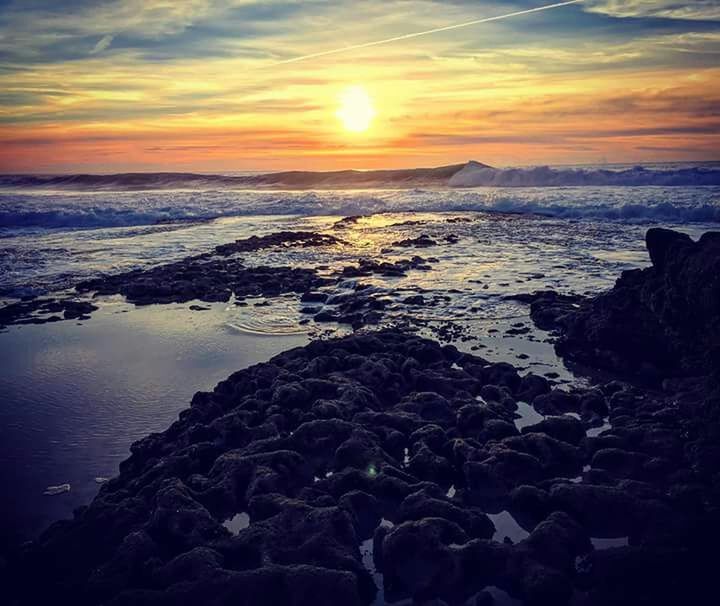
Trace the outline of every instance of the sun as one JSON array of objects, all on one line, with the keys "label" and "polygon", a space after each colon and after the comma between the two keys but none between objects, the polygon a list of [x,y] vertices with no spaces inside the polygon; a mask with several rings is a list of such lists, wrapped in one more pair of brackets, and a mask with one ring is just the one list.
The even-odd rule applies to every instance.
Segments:
[{"label": "sun", "polygon": [[358,85],[353,85],[346,88],[339,94],[339,106],[336,115],[342,123],[344,128],[348,131],[357,133],[366,131],[369,128],[376,113],[373,106],[372,100],[365,88]]}]

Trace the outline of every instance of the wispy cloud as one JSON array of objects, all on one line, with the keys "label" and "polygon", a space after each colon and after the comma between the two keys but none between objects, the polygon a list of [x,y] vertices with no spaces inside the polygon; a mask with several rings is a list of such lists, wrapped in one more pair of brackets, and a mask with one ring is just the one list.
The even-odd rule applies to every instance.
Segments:
[{"label": "wispy cloud", "polygon": [[633,18],[641,18],[650,17],[689,20],[720,20],[720,3],[716,0],[589,0],[585,0],[585,5],[588,11],[606,14],[614,17]]},{"label": "wispy cloud", "polygon": [[[107,158],[108,166],[211,169],[370,166],[460,161],[472,156],[494,163],[589,161],[602,156],[634,161],[673,149],[690,159],[720,145],[717,134],[720,30],[708,3],[694,2],[693,20],[678,17],[676,2],[592,2],[444,32],[443,27],[543,5],[542,0],[491,0],[487,2],[410,0],[392,4],[382,0],[268,0],[124,0],[74,0],[61,8],[54,0],[16,0],[0,11],[0,170],[51,170],[54,164],[96,167],[98,158]],[[378,117],[365,137],[348,138],[335,120],[337,92],[351,84],[363,84],[373,98]],[[351,53],[323,56],[324,50],[356,45]],[[276,65],[296,56],[316,55],[311,61]],[[398,41],[379,48],[364,43],[398,37]],[[438,30],[433,36],[405,37],[406,33]]]},{"label": "wispy cloud", "polygon": [[108,34],[99,39],[95,46],[91,49],[90,53],[91,55],[99,53],[107,49],[111,44],[113,40],[114,36],[110,34]]}]

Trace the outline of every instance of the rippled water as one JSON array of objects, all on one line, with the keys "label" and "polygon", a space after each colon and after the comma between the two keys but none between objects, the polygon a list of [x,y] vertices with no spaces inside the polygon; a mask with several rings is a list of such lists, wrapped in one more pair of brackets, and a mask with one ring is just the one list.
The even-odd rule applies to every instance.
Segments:
[{"label": "rippled water", "polygon": [[[177,258],[250,233],[264,233],[285,227],[324,223],[327,217],[380,213],[459,213],[476,212],[503,217],[502,212],[529,218],[537,213],[562,226],[581,219],[605,225],[645,225],[652,221],[677,224],[720,223],[720,185],[701,186],[651,187],[508,187],[502,188],[321,191],[166,190],[152,191],[73,191],[0,188],[0,296],[9,296],[71,285],[73,278],[103,271],[116,271]],[[539,244],[553,244],[550,233]],[[563,239],[563,229],[554,238]]]}]

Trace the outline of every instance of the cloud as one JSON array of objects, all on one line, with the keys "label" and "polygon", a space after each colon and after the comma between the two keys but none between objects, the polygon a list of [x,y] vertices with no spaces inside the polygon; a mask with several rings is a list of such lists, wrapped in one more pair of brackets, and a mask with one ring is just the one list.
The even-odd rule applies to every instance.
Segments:
[{"label": "cloud", "polygon": [[[247,11],[245,22],[254,23],[256,17],[263,19],[268,12],[268,6],[283,5],[281,0],[271,0],[263,3],[256,0],[186,0],[175,2],[164,0],[74,0],[60,10],[53,0],[38,0],[32,3],[17,0],[0,9],[0,58],[4,62],[22,64],[74,60],[88,54],[87,48],[99,35],[100,41],[90,54],[101,53],[112,40],[117,47],[146,48],[164,44],[169,40],[182,38],[186,34],[194,38],[193,28],[209,24],[217,29],[225,26],[235,28],[235,36],[242,36],[246,31],[245,23],[237,15],[237,11]],[[202,41],[208,46],[214,46],[214,36],[209,31]],[[231,32],[224,31],[221,36],[226,39]],[[114,33],[108,38],[108,29]]]},{"label": "cloud", "polygon": [[[536,158],[552,152],[554,161],[577,157],[566,150],[598,149],[610,155],[642,146],[662,148],[674,145],[705,150],[718,139],[719,23],[684,19],[610,18],[610,10],[639,17],[652,6],[667,13],[671,2],[592,2],[592,12],[575,7],[465,29],[462,36],[448,32],[346,55],[269,68],[283,59],[433,28],[542,4],[541,0],[438,1],[327,0],[66,0],[61,10],[55,0],[0,0],[0,161],[35,168],[74,158],[81,163],[109,150],[121,150],[132,163],[164,161],[193,163],[210,168],[226,165],[296,167],[316,156],[323,167],[383,165],[383,154],[428,163],[477,155],[497,163],[512,156]],[[338,89],[361,82],[377,102],[376,130],[365,141],[349,143],[334,117]],[[18,140],[3,154],[1,142],[11,137]]]},{"label": "cloud", "polygon": [[586,0],[584,4],[586,11],[604,14],[614,17],[625,18],[662,18],[686,20],[720,21],[720,2],[716,0],[656,0],[652,1],[642,0]]},{"label": "cloud", "polygon": [[114,36],[109,34],[102,37],[96,44],[90,52],[91,55],[99,53],[107,49],[113,41]]},{"label": "cloud", "polygon": [[681,68],[692,70],[716,67],[720,50],[720,31],[708,32],[685,31],[678,33],[649,34],[628,39],[620,38],[611,43],[599,38],[526,41],[522,46],[495,42],[476,48],[462,48],[443,53],[441,57],[433,58],[436,63],[450,67],[464,64],[468,67],[480,68],[483,74],[493,73],[497,79],[495,86],[501,86],[507,77],[514,81],[530,73],[561,74],[585,74],[632,69],[654,69],[663,70]]},{"label": "cloud", "polygon": [[716,54],[720,53],[720,32],[687,32],[670,36],[651,39],[651,43],[676,51],[681,52],[703,54]]},{"label": "cloud", "polygon": [[542,144],[561,143],[621,138],[644,138],[665,136],[678,137],[684,137],[688,135],[720,135],[720,124],[716,123],[696,126],[692,125],[657,127],[598,129],[588,129],[580,132],[577,128],[532,134],[458,134],[436,133],[421,133],[413,135],[414,139],[430,145],[474,146],[491,143],[517,144],[536,143]]}]

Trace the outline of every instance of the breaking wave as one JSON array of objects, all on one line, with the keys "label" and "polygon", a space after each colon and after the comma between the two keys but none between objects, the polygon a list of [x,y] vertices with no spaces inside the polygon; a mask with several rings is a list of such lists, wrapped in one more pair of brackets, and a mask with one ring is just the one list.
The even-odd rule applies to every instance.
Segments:
[{"label": "breaking wave", "polygon": [[154,192],[88,192],[80,194],[41,192],[18,194],[0,194],[0,228],[12,230],[27,228],[83,229],[144,226],[163,226],[210,221],[230,217],[258,215],[340,216],[394,212],[443,212],[472,211],[544,215],[564,219],[610,220],[623,222],[712,223],[720,222],[720,187],[586,187],[577,187],[379,190],[355,191],[301,191],[291,192],[225,191],[211,190],[199,192],[160,191]]},{"label": "breaking wave", "polygon": [[686,186],[720,186],[720,168],[697,166],[664,168],[650,168],[643,166],[611,169],[599,168],[554,168],[546,166],[537,167],[497,169],[473,162],[469,162],[449,179],[449,187],[543,187],[622,186],[626,187],[649,186],[671,187]]},{"label": "breaking wave", "polygon": [[0,189],[55,189],[69,191],[132,191],[232,189],[301,189],[386,188],[409,189],[417,187],[513,187],[658,186],[665,187],[694,186],[720,186],[720,167],[714,164],[700,165],[674,165],[594,167],[578,168],[539,166],[519,168],[496,168],[474,161],[462,164],[433,168],[360,171],[352,170],[325,172],[296,171],[262,174],[241,174],[235,175],[180,173],[130,173],[107,175],[0,175]]}]

